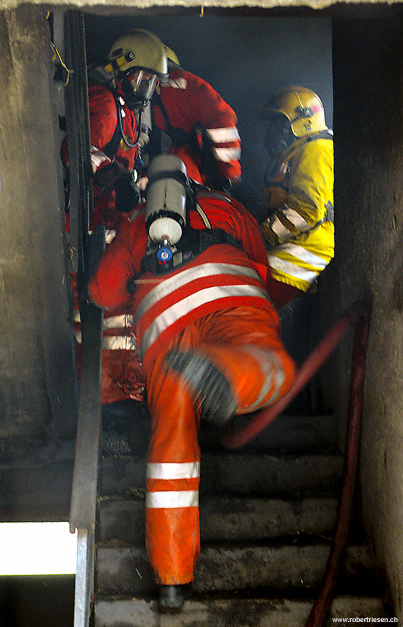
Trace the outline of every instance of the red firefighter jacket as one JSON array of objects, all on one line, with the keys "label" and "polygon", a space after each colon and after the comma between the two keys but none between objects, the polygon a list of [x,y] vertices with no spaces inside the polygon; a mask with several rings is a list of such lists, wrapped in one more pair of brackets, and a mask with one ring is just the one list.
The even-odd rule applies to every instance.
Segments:
[{"label": "red firefighter jacket", "polygon": [[[117,107],[113,93],[102,85],[93,83],[89,85],[90,140],[92,147],[91,151],[95,154],[95,150],[103,152],[108,150],[108,145],[114,137],[118,124],[118,118]],[[111,189],[94,185],[94,209],[90,217],[90,229],[99,224],[103,224],[107,230],[115,229],[124,217],[121,213],[115,211],[115,192]],[[128,148],[121,137],[112,154],[107,155],[111,160],[115,159],[126,169],[133,169],[138,155],[138,147]],[[137,123],[135,115],[124,103],[123,97],[118,90],[122,114],[123,132],[131,144],[135,142],[137,131]],[[67,137],[62,142],[61,155],[64,166],[69,168],[68,156]],[[97,171],[106,166],[110,162],[107,158],[98,165]]]},{"label": "red firefighter jacket", "polygon": [[[198,203],[208,218],[212,228],[219,227],[241,242],[242,249],[227,243],[212,245],[191,261],[165,274],[153,274],[149,271],[141,272],[141,264],[146,252],[145,210],[138,210],[137,214],[123,223],[117,236],[107,248],[89,284],[89,293],[94,303],[106,309],[114,308],[125,303],[134,314],[136,335],[141,359],[145,368],[155,359],[165,341],[181,331],[193,321],[224,308],[246,305],[267,309],[273,316],[273,309],[266,288],[270,272],[267,263],[267,255],[257,222],[239,203],[222,194],[204,193],[198,196]],[[190,225],[197,229],[205,228],[202,218],[195,209],[190,214]],[[127,285],[135,276],[136,280],[135,292],[130,303]]]},{"label": "red firefighter jacket", "polygon": [[[183,70],[171,69],[168,82],[161,84],[159,90],[163,108],[158,103],[158,98],[153,100],[153,124],[169,134],[173,130],[173,145],[170,151],[176,154],[176,150],[185,144],[193,142],[191,133],[205,131],[209,140],[215,165],[218,171],[224,179],[234,182],[238,180],[241,174],[240,155],[240,139],[237,127],[237,117],[234,111],[213,88],[209,83],[197,76]],[[166,116],[167,115],[171,129],[168,128]],[[201,165],[201,169],[205,175],[205,166]],[[208,184],[209,180],[203,181]]]}]

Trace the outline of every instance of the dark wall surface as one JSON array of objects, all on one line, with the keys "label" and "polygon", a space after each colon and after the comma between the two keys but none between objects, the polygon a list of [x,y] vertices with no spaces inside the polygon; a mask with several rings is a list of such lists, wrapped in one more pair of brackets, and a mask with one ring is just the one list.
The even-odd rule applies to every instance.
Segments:
[{"label": "dark wall surface", "polygon": [[[336,256],[341,279],[339,294],[343,308],[357,298],[372,303],[372,311],[366,365],[366,380],[363,409],[360,460],[360,482],[363,517],[367,536],[373,544],[375,555],[385,571],[396,616],[401,621],[403,614],[403,493],[401,488],[403,437],[402,407],[403,403],[403,297],[403,113],[401,105],[403,94],[403,12],[400,4],[400,13],[385,12],[378,19],[356,20],[334,20],[334,36],[335,178],[336,229],[341,235],[336,241]],[[332,378],[342,380],[348,376],[341,369],[341,376],[334,372]]]},{"label": "dark wall surface", "polygon": [[102,16],[87,14],[85,20],[88,62],[101,61],[108,53],[116,38],[134,28],[146,28],[157,34],[163,42],[175,51],[183,68],[206,79],[235,110],[239,120],[238,128],[242,139],[242,154],[243,182],[254,189],[260,198],[263,192],[263,175],[266,157],[262,138],[265,128],[264,122],[259,119],[260,111],[271,94],[290,84],[306,86],[318,93],[324,102],[328,125],[332,127],[333,108],[332,89],[332,60],[331,19],[324,17],[292,17],[198,16],[166,15],[153,17],[136,15]]},{"label": "dark wall surface", "polygon": [[68,437],[74,434],[76,414],[76,382],[70,309],[70,297],[66,275],[67,257],[63,232],[64,212],[62,205],[59,148],[56,144],[56,118],[53,107],[52,86],[53,69],[48,26],[44,13],[27,5],[14,11],[0,11],[0,93],[0,178],[1,182],[0,245],[0,458],[11,454],[7,439],[29,437],[41,440],[49,435]]},{"label": "dark wall surface", "polygon": [[60,575],[58,576],[16,576],[0,577],[0,623],[2,627],[56,627],[71,627],[74,622],[74,591],[75,579],[74,575]]}]

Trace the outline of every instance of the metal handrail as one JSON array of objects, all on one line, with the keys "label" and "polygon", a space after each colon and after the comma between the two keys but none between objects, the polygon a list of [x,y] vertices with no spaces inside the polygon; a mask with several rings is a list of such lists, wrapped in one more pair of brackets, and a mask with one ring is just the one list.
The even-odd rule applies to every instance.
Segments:
[{"label": "metal handrail", "polygon": [[77,529],[77,553],[74,614],[74,627],[88,627],[91,611],[91,600],[94,590],[94,569],[95,531],[100,434],[101,422],[101,352],[103,311],[88,302],[82,302],[80,308],[82,342],[81,347],[81,373],[78,420],[70,513],[70,530],[73,534]]},{"label": "metal handrail", "polygon": [[74,627],[88,627],[91,614],[91,601],[94,590],[94,569],[95,529],[101,417],[101,357],[103,312],[89,301],[86,292],[86,284],[92,268],[104,247],[104,228],[96,229],[89,237],[89,215],[93,208],[92,179],[87,73],[84,19],[82,11],[70,10],[65,13],[65,37],[66,61],[72,71],[65,91],[67,128],[70,169],[70,241],[73,269],[77,274],[77,283],[82,341],[81,346],[81,372],[75,457],[70,510],[70,531],[77,534],[77,551],[74,614]]}]

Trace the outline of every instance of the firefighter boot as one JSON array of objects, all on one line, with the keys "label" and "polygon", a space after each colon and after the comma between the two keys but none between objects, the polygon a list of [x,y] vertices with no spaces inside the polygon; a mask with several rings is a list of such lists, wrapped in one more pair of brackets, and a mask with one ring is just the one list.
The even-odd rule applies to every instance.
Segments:
[{"label": "firefighter boot", "polygon": [[180,611],[184,604],[185,600],[191,596],[191,584],[185,584],[183,585],[159,585],[159,606],[162,611]]},{"label": "firefighter boot", "polygon": [[227,422],[235,415],[237,405],[228,381],[221,371],[214,366],[207,358],[196,352],[187,351],[183,352],[172,350],[167,353],[166,360],[170,367],[182,376],[195,395],[195,400],[200,402],[201,408],[201,417],[206,420],[220,427]]}]

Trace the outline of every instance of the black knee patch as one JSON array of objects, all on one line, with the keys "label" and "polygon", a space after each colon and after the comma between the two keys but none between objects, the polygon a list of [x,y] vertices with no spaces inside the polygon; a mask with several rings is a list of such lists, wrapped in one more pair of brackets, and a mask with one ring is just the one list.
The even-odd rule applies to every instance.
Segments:
[{"label": "black knee patch", "polygon": [[213,365],[208,359],[198,353],[189,351],[185,352],[173,351],[169,351],[166,356],[166,360],[169,366],[176,372],[182,376],[195,395],[195,400],[199,400],[201,404],[201,417],[219,426],[223,425],[235,415],[236,407],[236,402],[231,389],[229,382],[220,370]]}]

